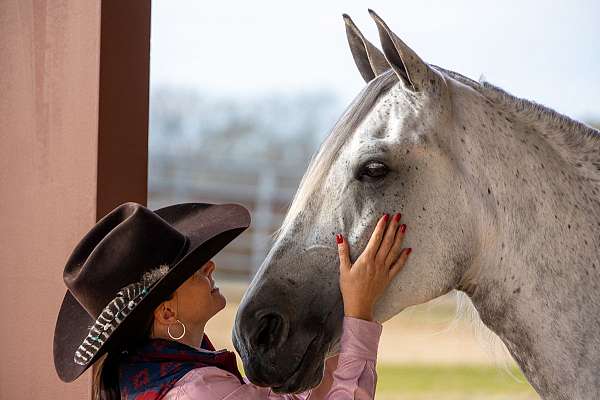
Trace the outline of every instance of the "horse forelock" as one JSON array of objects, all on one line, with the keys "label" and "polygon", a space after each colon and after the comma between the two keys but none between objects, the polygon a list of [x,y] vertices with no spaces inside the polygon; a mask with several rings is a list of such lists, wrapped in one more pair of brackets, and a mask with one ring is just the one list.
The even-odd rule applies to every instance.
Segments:
[{"label": "horse forelock", "polygon": [[343,113],[319,148],[313,155],[306,172],[302,178],[299,186],[281,226],[273,235],[274,240],[278,239],[283,232],[285,232],[294,219],[305,207],[310,197],[321,184],[342,147],[356,130],[357,126],[364,120],[377,102],[399,80],[393,71],[389,70],[376,77],[367,84]]}]

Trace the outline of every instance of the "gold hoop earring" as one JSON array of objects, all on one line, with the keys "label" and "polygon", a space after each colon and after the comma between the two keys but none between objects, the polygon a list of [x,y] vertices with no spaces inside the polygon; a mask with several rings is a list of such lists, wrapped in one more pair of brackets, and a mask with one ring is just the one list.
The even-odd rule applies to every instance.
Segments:
[{"label": "gold hoop earring", "polygon": [[186,332],[186,328],[184,324],[179,320],[178,319],[176,320],[183,328],[183,332],[179,337],[175,337],[171,334],[170,329],[171,324],[167,327],[167,331],[170,338],[174,340],[178,340],[182,338],[185,334]]}]

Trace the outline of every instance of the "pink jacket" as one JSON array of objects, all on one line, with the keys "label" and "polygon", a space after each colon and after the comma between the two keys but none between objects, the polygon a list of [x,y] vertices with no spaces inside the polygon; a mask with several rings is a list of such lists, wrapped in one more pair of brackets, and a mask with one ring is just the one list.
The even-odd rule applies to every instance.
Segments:
[{"label": "pink jacket", "polygon": [[205,367],[192,370],[182,377],[166,395],[164,400],[277,400],[343,400],[347,399],[370,400],[374,398],[377,376],[375,368],[378,344],[382,329],[382,325],[378,323],[349,317],[345,317],[343,321],[343,328],[341,340],[340,354],[327,360],[324,378],[321,384],[314,389],[300,394],[281,394],[273,393],[270,388],[256,386],[244,378],[246,384],[242,385],[234,375],[216,367]]}]

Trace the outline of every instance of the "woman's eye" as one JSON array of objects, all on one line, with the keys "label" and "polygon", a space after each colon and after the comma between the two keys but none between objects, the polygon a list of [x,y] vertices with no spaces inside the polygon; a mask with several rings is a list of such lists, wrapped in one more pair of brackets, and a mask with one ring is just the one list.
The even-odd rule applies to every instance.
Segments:
[{"label": "woman's eye", "polygon": [[361,167],[358,174],[358,179],[361,180],[365,179],[370,180],[377,180],[382,178],[386,176],[390,169],[383,163],[378,161],[370,161]]}]

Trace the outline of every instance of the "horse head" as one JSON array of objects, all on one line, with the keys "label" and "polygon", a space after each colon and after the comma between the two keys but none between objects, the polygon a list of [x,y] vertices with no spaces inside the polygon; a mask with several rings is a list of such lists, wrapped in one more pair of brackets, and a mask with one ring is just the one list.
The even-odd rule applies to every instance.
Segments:
[{"label": "horse head", "polygon": [[378,219],[384,213],[402,212],[402,222],[408,225],[405,246],[415,248],[409,262],[392,283],[376,306],[374,317],[380,321],[387,320],[407,307],[428,301],[453,289],[473,264],[477,254],[478,234],[468,193],[460,189],[468,177],[461,173],[453,147],[461,145],[452,133],[461,128],[453,118],[452,88],[442,70],[425,62],[387,27],[385,22],[370,10],[378,29],[383,53],[367,41],[348,16],[344,15],[347,37],[355,63],[367,84],[345,111],[321,146],[308,168],[272,247],[253,280],[237,313],[233,339],[250,380],[257,384],[270,386],[280,392],[298,392],[316,386],[322,378],[324,357],[337,351],[344,309],[338,283],[339,273],[335,233],[343,233],[350,245],[352,261],[364,249]]}]

